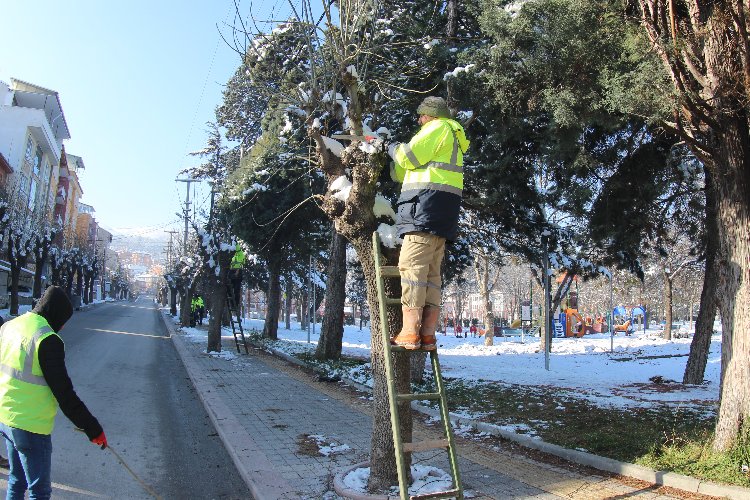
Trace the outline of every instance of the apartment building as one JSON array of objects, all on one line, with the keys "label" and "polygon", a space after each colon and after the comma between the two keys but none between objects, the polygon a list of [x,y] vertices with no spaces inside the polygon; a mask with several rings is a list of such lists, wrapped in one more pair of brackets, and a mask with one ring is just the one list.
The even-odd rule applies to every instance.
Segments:
[{"label": "apartment building", "polygon": [[57,92],[12,78],[10,85],[0,81],[0,151],[7,165],[5,188],[9,198],[19,210],[25,211],[29,220],[53,212],[59,174],[59,168],[63,153],[63,141],[71,137],[68,128]]},{"label": "apartment building", "polygon": [[[83,192],[78,174],[86,167],[81,157],[66,152],[63,142],[71,137],[62,107],[59,94],[55,91],[17,79],[10,79],[10,83],[0,81],[0,187],[4,192],[3,197],[9,200],[14,216],[26,221],[30,231],[43,219],[60,223],[63,230],[58,234],[57,245],[96,245],[99,253],[104,254],[111,240],[111,235],[99,227],[93,216],[93,207],[80,203]],[[5,267],[0,260],[0,304],[5,296],[1,289],[6,280],[2,275]]]}]

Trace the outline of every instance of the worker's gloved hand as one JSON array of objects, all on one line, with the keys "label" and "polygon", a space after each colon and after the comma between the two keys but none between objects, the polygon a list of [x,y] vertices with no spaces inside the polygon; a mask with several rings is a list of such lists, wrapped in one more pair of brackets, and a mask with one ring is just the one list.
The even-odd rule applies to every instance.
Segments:
[{"label": "worker's gloved hand", "polygon": [[100,435],[92,439],[91,438],[91,442],[95,444],[100,446],[102,450],[106,448],[108,445],[106,437],[104,432],[103,431]]},{"label": "worker's gloved hand", "polygon": [[390,157],[395,160],[395,151],[399,144],[394,142],[389,144],[387,150]]}]

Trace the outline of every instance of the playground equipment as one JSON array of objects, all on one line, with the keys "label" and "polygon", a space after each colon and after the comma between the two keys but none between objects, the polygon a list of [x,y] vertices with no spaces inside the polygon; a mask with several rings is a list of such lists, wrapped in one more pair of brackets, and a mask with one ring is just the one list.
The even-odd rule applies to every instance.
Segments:
[{"label": "playground equipment", "polygon": [[628,306],[619,305],[612,310],[613,322],[615,318],[620,318],[620,323],[614,325],[613,329],[615,334],[620,333],[625,333],[625,335],[629,335],[635,332],[634,326],[639,318],[645,332],[645,326],[647,322],[647,314],[645,309],[642,305]]},{"label": "playground equipment", "polygon": [[572,291],[568,293],[567,304],[563,304],[562,312],[559,315],[559,319],[555,322],[560,324],[560,328],[556,328],[556,336],[573,337],[580,338],[587,334],[602,333],[608,331],[607,321],[604,317],[599,316],[595,319],[590,316],[585,317],[578,311],[578,292]]}]

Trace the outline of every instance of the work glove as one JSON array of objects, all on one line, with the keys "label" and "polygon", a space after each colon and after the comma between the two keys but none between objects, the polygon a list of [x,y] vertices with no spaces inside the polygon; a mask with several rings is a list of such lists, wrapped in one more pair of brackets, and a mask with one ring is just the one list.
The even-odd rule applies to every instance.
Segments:
[{"label": "work glove", "polygon": [[395,160],[395,153],[397,146],[398,148],[399,143],[393,142],[395,143],[389,143],[388,146],[387,150],[390,157],[394,160]]},{"label": "work glove", "polygon": [[106,448],[108,445],[106,437],[104,432],[102,431],[100,435],[92,439],[91,438],[91,442],[95,444],[100,446],[102,450]]}]

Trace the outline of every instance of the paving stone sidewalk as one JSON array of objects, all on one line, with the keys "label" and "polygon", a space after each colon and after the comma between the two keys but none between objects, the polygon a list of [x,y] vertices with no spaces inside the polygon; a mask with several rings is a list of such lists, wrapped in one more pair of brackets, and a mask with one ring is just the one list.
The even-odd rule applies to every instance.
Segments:
[{"label": "paving stone sidewalk", "polygon": [[[166,323],[193,383],[239,471],[257,499],[338,499],[333,492],[333,476],[342,469],[367,461],[369,454],[371,429],[370,400],[366,394],[357,394],[337,383],[318,381],[316,375],[255,349],[229,360],[205,354],[205,341],[196,343],[180,332],[169,317],[164,317]],[[502,446],[490,446],[457,437],[461,476],[468,497],[494,499],[600,499],[631,498],[660,500],[688,497],[665,494],[664,490],[634,481],[629,484],[612,477],[537,461],[525,455]],[[418,440],[438,437],[438,429],[415,417],[414,432]],[[415,458],[429,465],[448,470],[444,452]],[[223,337],[223,349],[236,354],[233,337]],[[320,452],[326,446],[333,450],[327,457]]]}]

